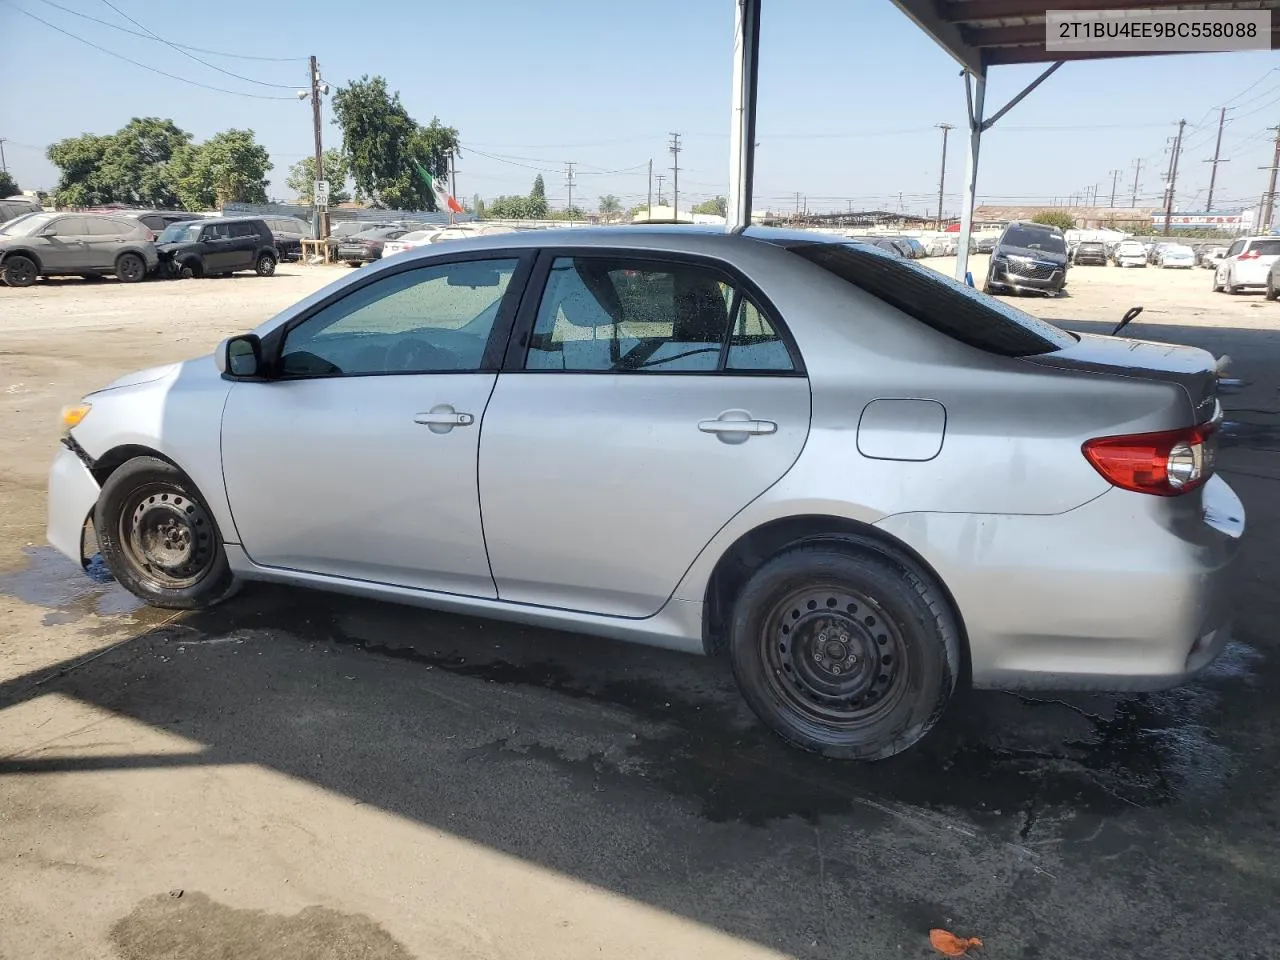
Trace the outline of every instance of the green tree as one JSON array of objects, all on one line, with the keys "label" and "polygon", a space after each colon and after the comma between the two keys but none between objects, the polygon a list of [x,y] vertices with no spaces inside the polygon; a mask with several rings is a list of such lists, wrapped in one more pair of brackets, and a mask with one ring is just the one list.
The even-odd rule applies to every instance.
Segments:
[{"label": "green tree", "polygon": [[545,184],[541,173],[536,175],[529,195],[530,199],[537,201],[545,201]]},{"label": "green tree", "polygon": [[585,213],[581,208],[575,205],[564,210],[550,211],[545,215],[546,219],[556,220],[579,221],[585,219]]},{"label": "green tree", "polygon": [[[349,173],[347,158],[340,148],[331,148],[324,151],[322,159],[325,177],[330,183],[329,203],[333,205],[345,202],[352,196],[345,188]],[[315,161],[313,156],[307,156],[291,166],[285,183],[295,194],[300,204],[308,205],[312,203],[315,177]]]},{"label": "green tree", "polygon": [[20,193],[20,189],[16,180],[6,171],[0,171],[0,198],[12,196]]},{"label": "green tree", "polygon": [[171,164],[174,185],[183,204],[189,209],[219,208],[231,202],[263,203],[267,201],[266,174],[272,167],[267,150],[257,143],[252,130],[230,129],[219,133],[202,144],[185,147],[175,155]]},{"label": "green tree", "polygon": [[621,213],[622,209],[621,203],[616,196],[611,194],[600,197],[598,208],[600,214],[607,219],[611,219]]},{"label": "green tree", "polygon": [[713,198],[694,205],[691,209],[691,213],[695,214],[727,216],[727,199],[723,196],[717,196]]},{"label": "green tree", "polygon": [[79,206],[118,202],[164,207],[176,206],[178,200],[169,166],[174,156],[191,144],[191,135],[177,127],[172,121],[153,117],[133,119],[116,133],[104,136],[89,134],[57,141],[46,150],[47,157],[61,172],[55,192],[56,202],[65,205]]},{"label": "green tree", "polygon": [[415,210],[436,210],[434,194],[415,168],[420,165],[436,178],[446,179],[450,152],[458,152],[458,133],[456,129],[443,126],[436,117],[425,127],[415,122],[401,102],[398,92],[390,92],[383,76],[365,76],[336,91],[332,101],[336,124],[342,129],[344,148],[357,193],[388,207]]},{"label": "green tree", "polygon": [[1044,210],[1032,217],[1032,222],[1056,227],[1064,231],[1075,228],[1075,219],[1067,212],[1060,210]]},{"label": "green tree", "polygon": [[545,199],[539,200],[531,197],[517,196],[499,196],[485,206],[488,218],[503,219],[547,219],[549,212]]}]

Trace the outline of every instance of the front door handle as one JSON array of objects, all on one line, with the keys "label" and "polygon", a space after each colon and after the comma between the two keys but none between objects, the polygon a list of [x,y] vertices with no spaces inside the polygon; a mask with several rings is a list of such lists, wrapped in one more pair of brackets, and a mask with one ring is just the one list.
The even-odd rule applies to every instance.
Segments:
[{"label": "front door handle", "polygon": [[472,425],[475,417],[470,413],[456,411],[452,405],[446,404],[440,404],[423,413],[419,413],[414,416],[414,423],[428,426],[432,433],[447,433],[455,427]]},{"label": "front door handle", "polygon": [[713,434],[723,442],[732,444],[743,443],[752,436],[770,435],[777,432],[778,426],[774,421],[754,419],[747,411],[735,409],[722,412],[716,419],[698,421],[698,428],[701,432]]}]

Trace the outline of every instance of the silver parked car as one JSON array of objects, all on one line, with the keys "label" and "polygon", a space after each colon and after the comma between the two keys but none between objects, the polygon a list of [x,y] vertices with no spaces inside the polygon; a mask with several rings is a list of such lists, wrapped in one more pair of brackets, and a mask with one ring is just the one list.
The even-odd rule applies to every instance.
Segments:
[{"label": "silver parked car", "polygon": [[270,580],[726,656],[750,706],[787,741],[832,757],[870,759],[901,752],[934,726],[962,678],[978,686],[1153,688],[1175,684],[1209,664],[1229,636],[1222,587],[1245,524],[1240,501],[1214,469],[1218,372],[1213,356],[1197,349],[1064,332],[914,263],[862,244],[765,229],[732,236],[685,226],[527,232],[420,247],[348,275],[204,357],[129,374],[64,412],[68,432],[50,473],[48,539],[64,554],[83,561],[89,522],[113,575],[149,604],[183,610],[224,600],[245,580]]},{"label": "silver parked car", "polygon": [[23,287],[33,285],[40,276],[77,275],[88,277],[113,274],[123,282],[139,282],[158,265],[153,232],[137,220],[86,213],[37,213],[6,223],[0,235],[0,277],[8,286]]}]

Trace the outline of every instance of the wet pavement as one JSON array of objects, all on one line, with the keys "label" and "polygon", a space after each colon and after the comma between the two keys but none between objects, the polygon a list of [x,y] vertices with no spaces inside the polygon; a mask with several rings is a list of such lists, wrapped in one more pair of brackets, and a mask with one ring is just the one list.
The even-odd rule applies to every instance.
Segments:
[{"label": "wet pavement", "polygon": [[[1280,894],[1280,659],[1277,655],[1276,534],[1280,394],[1269,366],[1242,356],[1239,371],[1252,385],[1225,403],[1232,425],[1223,443],[1222,468],[1249,510],[1249,531],[1236,584],[1237,632],[1222,657],[1200,679],[1173,690],[1140,696],[963,692],[928,739],[902,756],[869,765],[830,763],[788,748],[762,729],[740,699],[723,663],[596,639],[281,587],[254,585],[215,610],[178,617],[144,608],[104,577],[89,578],[45,548],[31,548],[26,570],[0,575],[0,593],[48,609],[44,622],[120,638],[111,648],[0,684],[0,711],[53,692],[198,743],[195,754],[100,752],[84,757],[0,757],[0,780],[9,775],[255,764],[786,954],[818,958],[928,956],[927,930],[938,925],[985,939],[989,958],[1276,957]],[[161,943],[184,909],[217,918],[236,912],[199,897],[187,904],[148,900],[119,924],[116,943]],[[362,920],[335,913],[324,922],[361,929]],[[387,957],[402,949],[369,927]],[[290,918],[259,919],[272,929],[293,929]],[[1159,329],[1137,323],[1132,335],[1159,337]]]}]

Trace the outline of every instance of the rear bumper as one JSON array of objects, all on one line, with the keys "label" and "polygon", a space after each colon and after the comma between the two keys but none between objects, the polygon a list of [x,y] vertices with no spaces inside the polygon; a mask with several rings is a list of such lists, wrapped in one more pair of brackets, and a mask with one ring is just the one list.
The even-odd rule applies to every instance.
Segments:
[{"label": "rear bumper", "polygon": [[86,523],[98,500],[100,488],[96,480],[80,457],[64,445],[55,458],[49,473],[46,536],[49,543],[61,553],[79,564],[83,561],[83,536]]},{"label": "rear bumper", "polygon": [[1244,508],[1226,481],[1216,477],[1184,503],[1113,489],[1075,510],[1056,515],[905,514],[887,518],[877,525],[907,543],[933,566],[956,601],[969,641],[973,682],[976,687],[1132,690],[1164,688],[1178,684],[1208,666],[1230,637],[1226,587],[1245,523]]}]

